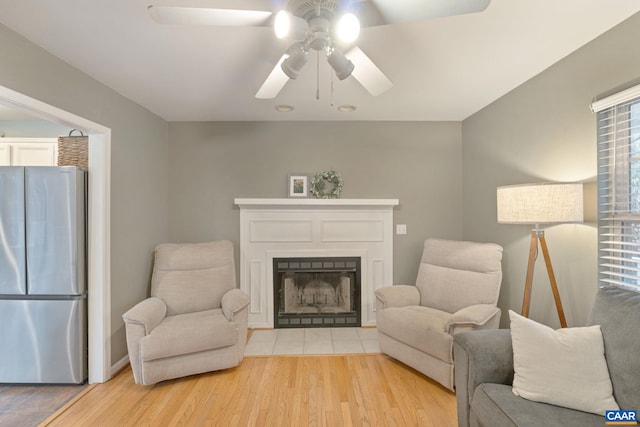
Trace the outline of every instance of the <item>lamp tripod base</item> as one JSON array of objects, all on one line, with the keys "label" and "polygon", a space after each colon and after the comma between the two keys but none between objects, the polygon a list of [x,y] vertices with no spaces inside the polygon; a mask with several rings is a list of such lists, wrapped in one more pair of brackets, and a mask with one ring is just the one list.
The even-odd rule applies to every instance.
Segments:
[{"label": "lamp tripod base", "polygon": [[533,275],[538,244],[539,241],[542,250],[556,307],[561,326],[566,329],[567,325],[562,304],[548,250],[544,233],[544,230],[535,229],[531,230],[531,238],[530,247],[524,293],[521,316],[529,317],[529,312],[533,279]]}]

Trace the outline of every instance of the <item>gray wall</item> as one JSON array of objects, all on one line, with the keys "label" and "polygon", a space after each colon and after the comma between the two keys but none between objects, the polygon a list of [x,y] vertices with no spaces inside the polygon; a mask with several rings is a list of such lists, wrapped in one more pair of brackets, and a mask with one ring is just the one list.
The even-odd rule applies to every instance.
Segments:
[{"label": "gray wall", "polygon": [[[464,121],[462,125],[463,143],[462,151],[464,208],[463,235],[468,240],[492,240],[504,246],[504,278],[499,305],[503,309],[502,326],[508,325],[507,308],[520,313],[527,262],[530,226],[496,224],[496,187],[501,185],[548,181],[586,181],[585,213],[587,221],[582,225],[561,225],[548,228],[546,234],[549,249],[569,326],[584,325],[597,288],[597,247],[595,179],[597,171],[596,144],[596,117],[589,107],[593,98],[640,77],[640,15],[639,13]],[[536,262],[531,310],[531,318],[555,327],[559,326],[542,255]]]},{"label": "gray wall", "polygon": [[[56,138],[60,136],[67,136],[71,130],[69,127],[59,124],[41,120],[0,120],[0,137],[12,138],[28,137],[35,138]],[[78,133],[74,133],[74,135],[79,135]]]},{"label": "gray wall", "polygon": [[0,24],[0,51],[5,59],[0,64],[0,84],[11,89],[108,127],[112,129],[111,224],[112,360],[116,361],[126,355],[126,344],[121,314],[147,295],[153,245],[168,238],[168,162],[167,123],[163,120],[23,38]]},{"label": "gray wall", "polygon": [[[424,237],[438,237],[498,242],[505,247],[504,266],[505,275],[500,302],[502,309],[520,309],[528,246],[528,226],[498,225],[495,219],[495,189],[498,185],[551,180],[593,180],[596,174],[595,118],[588,108],[591,98],[640,77],[640,51],[636,41],[640,36],[639,14],[461,123],[375,122],[168,123],[0,25],[0,52],[12,60],[0,62],[0,85],[112,128],[112,271],[112,356],[115,362],[126,354],[122,313],[148,294],[153,245],[162,241],[198,241],[227,238],[239,244],[239,212],[233,204],[234,197],[285,197],[287,173],[313,173],[333,167],[344,175],[344,198],[400,198],[400,206],[395,209],[395,222],[408,224],[408,235],[395,237],[394,282],[414,283]],[[569,323],[583,325],[596,288],[596,233],[594,221],[581,225],[566,225],[548,228],[547,236]],[[542,263],[538,262],[531,317],[552,325],[558,325]],[[592,186],[587,198],[588,217],[594,218],[595,201]]]},{"label": "gray wall", "polygon": [[394,282],[414,284],[424,239],[428,237],[462,238],[461,138],[460,123],[389,122],[233,122],[221,123],[183,122],[169,124],[170,166],[170,237],[172,241],[202,241],[212,239],[230,239],[235,243],[237,260],[239,249],[239,209],[232,204],[236,197],[286,197],[288,173],[302,173],[310,175],[332,168],[341,173],[344,180],[343,198],[397,198],[401,201],[394,213],[394,223],[407,224],[408,235],[394,237]]}]

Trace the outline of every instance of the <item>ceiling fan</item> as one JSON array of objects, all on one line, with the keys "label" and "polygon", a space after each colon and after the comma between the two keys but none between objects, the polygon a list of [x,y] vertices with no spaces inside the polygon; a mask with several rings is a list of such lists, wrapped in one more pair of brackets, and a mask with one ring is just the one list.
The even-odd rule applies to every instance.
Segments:
[{"label": "ceiling fan", "polygon": [[[401,23],[439,17],[481,12],[487,8],[491,0],[279,0],[285,4],[283,8],[272,7],[273,0],[253,0],[250,6],[259,6],[253,9],[208,8],[168,6],[149,6],[148,10],[152,19],[161,24],[225,26],[273,26],[276,37],[293,42],[277,63],[255,96],[260,99],[274,99],[290,79],[295,79],[308,60],[309,53],[313,51],[325,53],[329,64],[335,72],[338,79],[342,80],[352,75],[371,95],[376,96],[390,89],[394,85],[363,51],[355,44],[361,28]],[[236,7],[240,4],[249,2],[233,2]]]}]

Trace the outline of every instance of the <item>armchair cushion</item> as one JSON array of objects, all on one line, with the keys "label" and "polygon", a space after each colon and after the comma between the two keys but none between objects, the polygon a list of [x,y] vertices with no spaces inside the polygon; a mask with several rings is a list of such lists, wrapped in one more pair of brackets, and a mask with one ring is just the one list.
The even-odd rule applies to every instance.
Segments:
[{"label": "armchair cushion", "polygon": [[[422,264],[421,269],[424,274],[420,275],[416,285],[421,291],[421,305],[433,307],[451,313],[455,312],[469,305],[478,304],[493,304],[497,302],[499,286],[496,286],[496,278],[487,274],[470,271],[458,270],[427,264]],[[429,281],[428,289],[420,278],[425,279]]]},{"label": "armchair cushion", "polygon": [[156,248],[151,295],[158,297],[167,303],[167,315],[216,309],[221,307],[221,300],[224,294],[235,287],[235,270],[233,260],[233,248],[230,241],[192,244],[160,244]]},{"label": "armchair cushion", "polygon": [[445,325],[451,314],[436,309],[420,306],[409,306],[407,307],[392,307],[378,313],[378,331],[395,339],[400,342],[432,355],[443,361],[451,361],[451,345],[452,337],[445,330]]},{"label": "armchair cushion", "polygon": [[417,278],[416,285],[420,291],[422,305],[453,313],[467,306],[477,304],[497,304],[502,276],[502,247],[497,244],[453,241],[436,239],[428,239],[425,243],[423,255]]},{"label": "armchair cushion", "polygon": [[140,355],[143,361],[148,361],[224,347],[237,344],[238,338],[238,332],[236,324],[227,320],[220,309],[169,316],[154,330],[140,341]]}]

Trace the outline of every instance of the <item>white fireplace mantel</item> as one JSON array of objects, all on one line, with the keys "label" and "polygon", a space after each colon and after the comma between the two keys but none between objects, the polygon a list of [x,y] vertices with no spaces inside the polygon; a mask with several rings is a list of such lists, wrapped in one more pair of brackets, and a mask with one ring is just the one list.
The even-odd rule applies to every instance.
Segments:
[{"label": "white fireplace mantel", "polygon": [[240,207],[240,288],[250,296],[249,326],[253,328],[272,328],[274,324],[273,301],[273,259],[284,257],[332,257],[353,256],[361,258],[361,298],[362,326],[375,326],[375,289],[393,284],[393,208],[399,204],[399,199],[357,199],[235,198],[234,203]]},{"label": "white fireplace mantel", "polygon": [[249,209],[254,208],[260,209],[270,207],[274,207],[285,208],[290,207],[309,208],[320,208],[351,207],[358,208],[375,207],[391,209],[399,204],[399,199],[335,199],[287,198],[235,198],[234,203],[240,207]]}]

